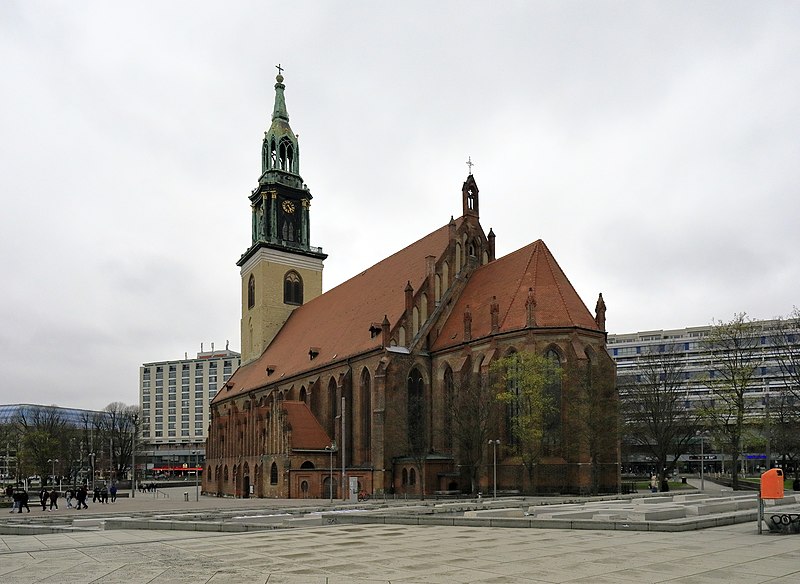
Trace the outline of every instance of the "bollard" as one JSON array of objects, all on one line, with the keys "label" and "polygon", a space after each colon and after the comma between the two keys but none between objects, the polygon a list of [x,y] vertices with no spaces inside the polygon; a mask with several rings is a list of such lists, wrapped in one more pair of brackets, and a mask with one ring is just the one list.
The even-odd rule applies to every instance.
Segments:
[{"label": "bollard", "polygon": [[184,492],[184,501],[187,502],[189,501],[189,494],[188,492]]}]

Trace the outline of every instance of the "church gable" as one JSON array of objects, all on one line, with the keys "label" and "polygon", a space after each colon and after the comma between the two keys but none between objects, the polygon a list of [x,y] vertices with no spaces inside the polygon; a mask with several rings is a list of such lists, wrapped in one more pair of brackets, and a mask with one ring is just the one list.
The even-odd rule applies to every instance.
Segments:
[{"label": "church gable", "polygon": [[443,325],[432,350],[439,350],[496,333],[523,329],[527,327],[576,327],[598,330],[596,322],[544,243],[539,240],[529,245],[477,269],[472,275],[464,290],[455,303],[452,312]]},{"label": "church gable", "polygon": [[289,444],[291,450],[323,450],[332,443],[331,439],[305,403],[301,401],[284,401],[279,403],[286,413],[286,420],[291,433]]}]

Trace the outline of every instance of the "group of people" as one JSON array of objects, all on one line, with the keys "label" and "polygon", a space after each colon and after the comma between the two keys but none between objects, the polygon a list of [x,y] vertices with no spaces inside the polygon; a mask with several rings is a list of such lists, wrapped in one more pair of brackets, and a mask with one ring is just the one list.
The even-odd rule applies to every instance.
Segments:
[{"label": "group of people", "polygon": [[112,483],[110,488],[105,485],[96,485],[93,491],[93,502],[100,502],[101,504],[105,504],[109,503],[109,495],[112,503],[116,501],[117,493],[117,485]]},{"label": "group of people", "polygon": [[[66,500],[67,508],[82,509],[88,509],[88,489],[86,485],[74,488],[70,487],[62,494]],[[30,513],[28,492],[24,489],[15,489],[13,485],[8,485],[5,490],[6,495],[12,502],[11,514],[15,511],[21,514],[24,507]],[[52,511],[58,508],[58,502],[61,494],[54,486],[51,490],[43,486],[39,493],[40,503],[43,511]],[[113,483],[108,489],[105,484],[101,486],[96,486],[93,491],[93,502],[109,503],[109,496],[112,503],[116,501],[117,495],[117,486]]]}]

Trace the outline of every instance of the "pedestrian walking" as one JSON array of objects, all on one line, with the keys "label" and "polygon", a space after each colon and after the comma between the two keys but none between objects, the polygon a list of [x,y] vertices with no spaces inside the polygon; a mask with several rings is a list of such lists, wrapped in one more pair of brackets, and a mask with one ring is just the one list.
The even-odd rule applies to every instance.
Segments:
[{"label": "pedestrian walking", "polygon": [[70,487],[66,490],[65,495],[65,497],[68,510],[69,509],[73,507],[72,502],[74,498],[74,489]]},{"label": "pedestrian walking", "polygon": [[76,509],[88,509],[88,505],[86,504],[86,500],[88,497],[88,490],[86,486],[82,485],[76,492],[77,505]]},{"label": "pedestrian walking", "polygon": [[111,501],[112,503],[116,501],[117,489],[117,488],[116,484],[112,484],[110,490]]},{"label": "pedestrian walking", "polygon": [[92,498],[93,503],[97,502],[99,499],[102,503],[99,484],[94,487],[93,494],[93,500]]},{"label": "pedestrian walking", "polygon": [[22,513],[22,507],[26,508],[27,512],[30,513],[30,508],[28,504],[29,500],[29,496],[27,491],[23,490],[14,495],[19,496],[18,509],[18,513]]},{"label": "pedestrian walking", "polygon": [[104,484],[101,489],[101,502],[107,504],[109,501],[108,489],[106,485]]},{"label": "pedestrian walking", "polygon": [[42,507],[42,511],[46,511],[47,503],[49,499],[49,494],[46,488],[42,487],[42,488],[39,493],[40,499],[40,503]]},{"label": "pedestrian walking", "polygon": [[49,496],[50,502],[50,506],[49,510],[52,511],[55,506],[56,511],[58,508],[57,501],[59,496],[59,492],[54,488],[50,491]]}]

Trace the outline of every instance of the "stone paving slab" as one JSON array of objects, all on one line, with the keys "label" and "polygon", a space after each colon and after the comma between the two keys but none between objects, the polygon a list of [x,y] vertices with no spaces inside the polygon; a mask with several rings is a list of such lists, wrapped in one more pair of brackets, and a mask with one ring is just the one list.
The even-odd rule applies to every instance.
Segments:
[{"label": "stone paving slab", "polygon": [[756,534],[754,523],[679,534],[647,532],[539,530],[437,526],[343,525],[235,534],[167,531],[98,532],[91,539],[59,533],[47,536],[0,536],[0,581],[4,584],[117,582],[129,584],[220,583],[325,583],[467,583],[482,584],[506,582],[537,583],[576,582],[800,582],[800,537]]}]

